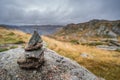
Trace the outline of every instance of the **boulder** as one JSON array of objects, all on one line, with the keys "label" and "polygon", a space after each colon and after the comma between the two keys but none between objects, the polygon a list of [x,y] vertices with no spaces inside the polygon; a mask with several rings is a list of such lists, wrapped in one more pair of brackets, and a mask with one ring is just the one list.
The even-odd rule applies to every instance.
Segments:
[{"label": "boulder", "polygon": [[[23,55],[24,57],[24,51],[25,53],[24,49],[20,48],[15,48],[17,49],[12,49],[4,52],[0,52],[0,80],[103,80],[101,79],[100,79],[92,73],[85,68],[80,65],[74,61],[62,56],[61,56],[55,52],[49,49],[44,49],[44,61],[45,59],[44,65],[43,65],[40,67],[36,69],[32,69],[24,70],[26,69],[21,69],[17,63],[17,61],[19,58],[19,57]],[[35,52],[35,53],[39,53],[39,50]],[[28,51],[27,53],[29,53]]]},{"label": "boulder", "polygon": [[117,34],[112,31],[109,31],[107,35],[112,38],[117,38]]},{"label": "boulder", "polygon": [[120,43],[119,42],[111,41],[109,42],[116,46],[120,47]]},{"label": "boulder", "polygon": [[108,26],[100,26],[97,30],[97,35],[101,36],[105,36],[111,38],[117,38],[118,35],[107,27]]},{"label": "boulder", "polygon": [[87,53],[81,53],[80,56],[84,58],[93,58],[93,56]]},{"label": "boulder", "polygon": [[118,47],[117,46],[113,46],[103,45],[97,45],[99,46],[95,46],[100,49],[101,49],[114,51],[118,49]]}]

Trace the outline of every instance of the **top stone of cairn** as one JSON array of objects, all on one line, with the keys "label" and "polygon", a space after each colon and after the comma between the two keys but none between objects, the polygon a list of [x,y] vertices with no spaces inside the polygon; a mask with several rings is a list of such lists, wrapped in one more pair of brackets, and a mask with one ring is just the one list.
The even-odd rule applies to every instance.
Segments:
[{"label": "top stone of cairn", "polygon": [[26,49],[25,47],[25,51],[30,51],[40,49],[42,46],[41,42],[42,44],[42,40],[37,31],[34,31],[34,32],[28,43]]}]

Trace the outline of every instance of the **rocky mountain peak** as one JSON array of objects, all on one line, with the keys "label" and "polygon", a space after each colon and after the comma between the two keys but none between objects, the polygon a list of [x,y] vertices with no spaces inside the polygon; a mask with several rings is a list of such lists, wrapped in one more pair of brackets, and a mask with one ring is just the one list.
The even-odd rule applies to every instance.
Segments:
[{"label": "rocky mountain peak", "polygon": [[92,37],[90,36],[95,37],[114,37],[112,38],[119,36],[120,34],[120,20],[114,21],[102,20],[95,19],[91,20],[87,22],[75,24],[74,23],[70,24],[69,24],[64,27],[63,28],[61,31],[55,33],[58,35],[61,35],[61,37],[63,33],[64,33],[63,37],[64,35],[69,36],[71,36],[74,37],[71,35],[75,34],[79,37],[85,37],[87,33],[88,34],[90,34],[86,36],[88,37]]}]

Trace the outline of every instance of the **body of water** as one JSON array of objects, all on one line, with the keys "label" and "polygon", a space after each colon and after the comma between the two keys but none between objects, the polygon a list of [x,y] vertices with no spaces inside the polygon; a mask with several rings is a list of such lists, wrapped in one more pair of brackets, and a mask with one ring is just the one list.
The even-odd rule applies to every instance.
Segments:
[{"label": "body of water", "polygon": [[36,25],[38,26],[30,25],[19,26],[13,25],[7,25],[7,28],[12,29],[20,30],[25,32],[28,33],[33,33],[35,29],[36,30],[37,30],[40,35],[48,35],[53,33],[60,29],[60,28],[64,26],[56,25],[39,25],[41,26]]}]

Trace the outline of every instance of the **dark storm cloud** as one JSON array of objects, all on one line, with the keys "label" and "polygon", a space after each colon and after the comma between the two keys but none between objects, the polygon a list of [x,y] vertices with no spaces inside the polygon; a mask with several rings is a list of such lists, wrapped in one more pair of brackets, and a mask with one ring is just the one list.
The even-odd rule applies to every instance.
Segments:
[{"label": "dark storm cloud", "polygon": [[109,0],[109,2],[106,1],[105,3],[104,0],[102,0],[103,2],[103,11],[102,9],[103,19],[105,17],[109,19],[120,19],[120,0]]},{"label": "dark storm cloud", "polygon": [[77,23],[87,21],[91,19],[104,19],[115,20],[120,19],[120,4],[119,6],[120,0],[0,0],[0,23],[13,24],[62,24],[73,23]]}]

